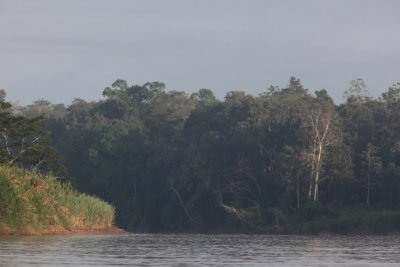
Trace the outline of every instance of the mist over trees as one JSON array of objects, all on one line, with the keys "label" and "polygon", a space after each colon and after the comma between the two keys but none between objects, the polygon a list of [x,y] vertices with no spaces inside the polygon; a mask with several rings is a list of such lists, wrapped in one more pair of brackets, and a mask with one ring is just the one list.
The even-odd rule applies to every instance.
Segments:
[{"label": "mist over trees", "polygon": [[[155,82],[129,86],[125,80],[118,80],[103,90],[104,100],[93,102],[76,99],[71,105],[53,104],[45,100],[39,100],[28,106],[15,108],[13,113],[30,118],[41,116],[47,122],[46,130],[51,132],[52,145],[56,148],[79,190],[96,195],[117,206],[118,224],[129,229],[142,230],[207,230],[253,228],[277,224],[285,224],[289,218],[312,205],[322,205],[343,209],[354,206],[375,209],[400,209],[400,83],[393,85],[376,100],[367,94],[365,82],[361,79],[351,81],[349,89],[345,92],[346,102],[336,105],[325,89],[311,93],[301,84],[299,79],[292,77],[286,88],[272,87],[259,96],[253,96],[241,91],[229,91],[223,101],[216,99],[212,91],[204,88],[190,95],[179,91],[166,91],[165,83]],[[8,156],[4,149],[2,157]]]}]

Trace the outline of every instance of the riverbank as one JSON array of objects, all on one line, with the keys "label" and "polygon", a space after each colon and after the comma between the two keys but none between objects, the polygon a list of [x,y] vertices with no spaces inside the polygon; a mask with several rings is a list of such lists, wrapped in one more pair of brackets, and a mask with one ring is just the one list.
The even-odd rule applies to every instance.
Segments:
[{"label": "riverbank", "polygon": [[275,219],[276,224],[263,225],[254,225],[254,227],[249,229],[251,231],[268,234],[310,235],[328,234],[351,235],[398,235],[400,232],[400,211],[396,209],[387,209],[376,207],[354,206],[347,206],[347,207],[331,205],[326,205],[319,203],[308,203],[301,208],[286,214],[280,213]]},{"label": "riverbank", "polygon": [[[194,231],[154,231],[156,232],[139,231],[134,233],[141,234],[162,234],[166,235],[170,234],[175,235],[196,235],[200,234],[211,235],[260,235],[283,236],[337,236],[335,235],[342,236],[400,236],[400,230],[387,231],[383,232],[366,229],[365,230],[343,231],[331,231],[327,230],[319,231],[307,231],[284,227],[282,226],[271,226],[260,229],[251,229],[229,230],[216,230]],[[127,233],[132,233],[130,232],[124,232]]]},{"label": "riverbank", "polygon": [[306,207],[293,215],[289,218],[284,226],[288,232],[302,232],[314,234],[324,233],[345,234],[382,234],[395,233],[400,231],[400,210],[389,209],[369,208],[360,206],[346,207],[337,207],[319,204],[317,205],[313,204]]},{"label": "riverbank", "polygon": [[98,231],[116,231],[113,225],[115,217],[115,211],[114,207],[98,198],[80,193],[68,183],[58,181],[58,180],[50,175],[45,175],[36,173],[13,167],[0,166],[0,235],[30,235],[53,234]]},{"label": "riverbank", "polygon": [[81,229],[63,230],[65,231],[50,232],[42,233],[42,235],[108,235],[129,234],[133,234],[130,232],[128,232],[123,229],[113,226],[112,227],[103,229],[95,229],[87,230]]},{"label": "riverbank", "polygon": [[331,205],[325,205],[318,203],[309,203],[298,209],[286,213],[280,212],[277,217],[270,217],[269,221],[265,221],[257,224],[253,223],[249,220],[245,221],[248,224],[239,221],[235,224],[226,225],[220,224],[218,228],[214,227],[203,227],[200,225],[194,225],[185,229],[162,229],[158,231],[149,231],[132,228],[127,229],[141,232],[189,234],[203,233],[206,234],[255,234],[278,235],[400,235],[400,210],[394,209],[379,209],[379,207],[372,207],[368,208],[361,206],[344,207]]}]

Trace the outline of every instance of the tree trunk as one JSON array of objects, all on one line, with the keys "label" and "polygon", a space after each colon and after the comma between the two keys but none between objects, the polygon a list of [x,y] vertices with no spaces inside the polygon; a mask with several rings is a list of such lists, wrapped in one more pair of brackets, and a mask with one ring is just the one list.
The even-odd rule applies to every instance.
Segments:
[{"label": "tree trunk", "polygon": [[173,191],[174,191],[177,196],[184,211],[187,216],[192,223],[195,223],[195,221],[190,214],[183,201],[180,194],[176,189],[173,184],[171,180],[169,180],[169,182]]},{"label": "tree trunk", "polygon": [[[313,157],[311,161],[311,166],[310,181],[309,188],[308,199],[311,200],[312,193],[313,189],[314,173],[314,154],[313,156]],[[314,153],[314,151],[312,152]]]},{"label": "tree trunk", "polygon": [[367,184],[367,197],[366,202],[367,208],[369,207],[370,197],[370,184],[371,168],[371,147],[369,143],[368,146],[368,151],[367,155],[368,159],[368,167]]},{"label": "tree trunk", "polygon": [[297,177],[297,207],[299,210],[300,206],[300,180],[298,176]]},{"label": "tree trunk", "polygon": [[315,171],[315,179],[314,196],[314,202],[318,202],[318,192],[319,176],[320,174],[321,158],[323,150],[322,145],[321,143],[318,148],[318,152]]}]

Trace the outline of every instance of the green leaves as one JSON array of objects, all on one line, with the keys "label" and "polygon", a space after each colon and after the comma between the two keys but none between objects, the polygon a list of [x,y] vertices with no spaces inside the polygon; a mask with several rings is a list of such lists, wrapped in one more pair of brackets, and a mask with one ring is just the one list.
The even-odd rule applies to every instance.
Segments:
[{"label": "green leaves", "polygon": [[[33,169],[46,171],[55,170],[53,171],[60,170],[61,166],[57,166],[58,157],[54,149],[49,146],[50,141],[49,137],[49,132],[44,131],[45,123],[43,117],[30,118],[22,116],[16,115],[6,110],[2,110],[0,113],[0,163],[7,165],[12,165],[22,167],[28,169]],[[0,104],[3,108],[11,106],[4,100],[5,94],[3,94],[0,100]]]}]

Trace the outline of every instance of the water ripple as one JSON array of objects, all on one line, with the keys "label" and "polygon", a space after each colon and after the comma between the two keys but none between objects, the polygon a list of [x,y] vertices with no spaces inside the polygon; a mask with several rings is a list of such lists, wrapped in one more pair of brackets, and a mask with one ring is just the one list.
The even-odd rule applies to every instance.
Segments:
[{"label": "water ripple", "polygon": [[280,236],[258,235],[209,235],[193,234],[189,235],[181,234],[133,234],[131,235],[54,236],[30,237],[0,237],[0,266],[150,266],[273,266],[400,266],[400,236]]}]

